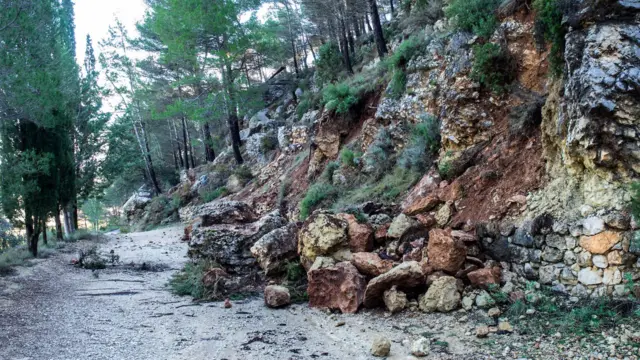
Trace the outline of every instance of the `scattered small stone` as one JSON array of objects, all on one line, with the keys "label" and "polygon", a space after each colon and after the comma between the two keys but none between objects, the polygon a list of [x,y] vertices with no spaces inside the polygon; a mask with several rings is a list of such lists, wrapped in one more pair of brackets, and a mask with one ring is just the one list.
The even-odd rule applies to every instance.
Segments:
[{"label": "scattered small stone", "polygon": [[411,350],[411,354],[417,357],[423,357],[428,355],[430,351],[429,342],[429,340],[423,337],[421,337],[412,344]]},{"label": "scattered small stone", "polygon": [[498,331],[502,332],[506,332],[510,333],[513,332],[513,328],[509,322],[505,321],[502,321],[498,323]]},{"label": "scattered small stone", "polygon": [[536,310],[532,308],[528,309],[526,311],[527,316],[528,315],[532,315],[536,313]]},{"label": "scattered small stone", "polygon": [[232,307],[232,305],[229,299],[225,299],[224,304],[224,308],[228,309]]},{"label": "scattered small stone", "polygon": [[391,343],[387,338],[381,337],[377,337],[373,342],[371,349],[371,353],[373,356],[380,357],[385,357],[390,354]]},{"label": "scattered small stone", "polygon": [[490,331],[489,327],[487,326],[481,326],[477,328],[476,329],[476,335],[478,338],[482,338],[487,337]]},{"label": "scattered small stone", "polygon": [[340,321],[338,322],[337,322],[335,326],[338,327],[344,326],[345,325],[345,321]]},{"label": "scattered small stone", "polygon": [[487,315],[490,317],[495,317],[493,318],[500,316],[502,312],[501,311],[499,308],[495,307],[492,308],[491,308],[487,311]]}]

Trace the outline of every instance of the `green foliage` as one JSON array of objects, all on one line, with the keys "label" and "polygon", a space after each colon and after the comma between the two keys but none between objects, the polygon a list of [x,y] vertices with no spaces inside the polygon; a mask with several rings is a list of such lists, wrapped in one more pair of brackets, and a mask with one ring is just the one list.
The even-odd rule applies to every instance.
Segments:
[{"label": "green foliage", "polygon": [[193,262],[187,263],[183,269],[179,272],[174,274],[170,280],[169,285],[173,293],[180,296],[190,296],[196,299],[201,299],[205,297],[206,290],[203,281],[203,277],[206,271],[211,268],[211,264],[206,261],[199,261],[197,262]]},{"label": "green foliage", "polygon": [[68,235],[65,235],[65,241],[70,242],[76,242],[82,240],[89,240],[94,236],[91,232],[86,229],[77,229],[75,232]]},{"label": "green foliage", "polygon": [[389,87],[389,93],[392,98],[399,98],[405,93],[407,79],[406,68],[409,61],[418,54],[420,53],[424,44],[421,42],[417,36],[413,36],[401,43],[393,54],[386,60],[390,70],[394,72]]},{"label": "green foliage", "polygon": [[320,178],[326,182],[328,183],[332,183],[333,181],[333,176],[336,170],[338,170],[340,166],[340,163],[336,161],[332,161],[328,162],[323,171]]},{"label": "green foliage", "polygon": [[445,157],[438,164],[438,170],[439,174],[443,179],[447,179],[450,177],[451,167],[451,160],[450,160]]},{"label": "green foliage", "polygon": [[307,218],[315,208],[324,202],[334,199],[337,194],[335,189],[332,185],[325,183],[317,183],[310,186],[300,204],[300,219],[303,220]]},{"label": "green foliage", "polygon": [[9,249],[14,248],[23,243],[24,241],[23,237],[15,233],[10,223],[5,220],[0,218],[0,253],[1,253]]},{"label": "green foliage", "polygon": [[474,46],[474,51],[475,57],[473,67],[470,76],[471,79],[478,82],[482,85],[497,93],[504,93],[506,85],[512,82],[515,76],[515,71],[512,60],[507,51],[497,44],[489,43]]},{"label": "green foliage", "polygon": [[497,25],[497,20],[495,14],[496,9],[500,4],[502,0],[452,0],[447,8],[445,8],[445,15],[449,18],[456,18],[456,25],[458,29],[472,32],[479,36],[487,39],[491,37]]},{"label": "green foliage", "polygon": [[291,282],[298,282],[303,279],[306,279],[306,271],[298,259],[294,261],[287,261],[284,266],[285,266],[285,271],[287,280]]},{"label": "green foliage", "polygon": [[352,167],[356,167],[357,165],[356,160],[358,156],[355,152],[348,148],[344,148],[341,152],[340,154],[340,158],[341,162],[344,166]]},{"label": "green foliage", "polygon": [[433,156],[437,154],[440,148],[440,124],[438,119],[432,116],[422,114],[421,119],[422,121],[413,127],[410,138],[407,145],[398,159],[398,165],[406,169],[414,169],[417,171],[425,171],[427,167],[433,162]]},{"label": "green foliage", "polygon": [[338,114],[346,114],[359,100],[358,95],[355,90],[345,83],[340,83],[338,84],[329,84],[324,88],[323,95],[323,101],[327,110],[334,111]]},{"label": "green foliage", "polygon": [[277,140],[275,137],[271,136],[263,136],[260,141],[260,150],[263,154],[276,149],[278,145]]},{"label": "green foliage", "polygon": [[563,0],[534,0],[533,5],[536,12],[536,32],[552,43],[550,57],[550,62],[551,74],[557,77],[562,75],[564,67],[564,56],[566,28],[562,25],[563,13],[559,3]]},{"label": "green foliage", "polygon": [[492,298],[499,304],[505,304],[509,302],[509,297],[507,293],[503,292],[497,284],[489,284],[488,287],[489,292]]},{"label": "green foliage", "polygon": [[224,187],[219,187],[211,191],[204,192],[201,196],[204,203],[207,203],[219,198],[225,196],[230,193],[229,192],[227,188],[223,186]]},{"label": "green foliage", "polygon": [[337,81],[339,80],[341,72],[345,69],[338,45],[333,42],[328,42],[320,47],[318,51],[318,57],[316,61],[316,74],[320,84],[325,84]]},{"label": "green foliage", "polygon": [[233,171],[233,174],[237,176],[243,183],[246,183],[252,180],[254,176],[249,166],[245,165],[244,165],[236,167]]},{"label": "green foliage", "polygon": [[405,71],[401,70],[395,70],[393,73],[392,79],[389,85],[389,95],[394,99],[399,99],[404,94],[406,89],[407,77]]},{"label": "green foliage", "polygon": [[99,224],[101,220],[105,213],[105,210],[103,205],[100,201],[95,198],[86,200],[82,207],[82,213],[86,216],[93,226],[93,231],[98,231]]}]

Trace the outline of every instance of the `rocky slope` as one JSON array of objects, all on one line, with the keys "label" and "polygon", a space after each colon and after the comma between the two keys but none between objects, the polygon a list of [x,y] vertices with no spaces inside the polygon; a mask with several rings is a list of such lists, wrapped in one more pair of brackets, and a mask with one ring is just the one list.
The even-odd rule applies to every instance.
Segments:
[{"label": "rocky slope", "polygon": [[[634,288],[628,284],[640,278],[640,241],[636,235],[637,226],[629,212],[629,185],[640,173],[640,145],[636,135],[640,128],[640,2],[632,0],[572,1],[566,45],[565,78],[549,78],[549,51],[539,51],[534,34],[534,14],[525,6],[501,9],[501,24],[490,41],[506,45],[515,63],[515,81],[505,94],[492,93],[469,78],[477,36],[457,31],[444,19],[420,33],[425,50],[407,65],[407,92],[397,100],[384,91],[361,101],[356,117],[337,116],[328,111],[310,111],[297,120],[294,96],[282,90],[273,106],[244,121],[243,139],[252,177],[232,170],[230,153],[222,153],[213,164],[188,173],[172,195],[181,203],[180,214],[193,258],[213,259],[229,273],[248,274],[259,266],[268,276],[275,276],[291,261],[299,260],[307,271],[309,305],[348,312],[383,305],[394,312],[415,301],[422,311],[449,311],[461,307],[486,306],[497,291],[518,300],[528,294],[530,281],[551,286],[553,290],[575,298],[606,295],[625,296]],[[442,144],[438,158],[413,187],[390,202],[373,201],[352,204],[348,209],[317,210],[303,222],[299,222],[299,201],[312,183],[319,181],[328,162],[337,158],[344,147],[363,151],[355,171],[340,167],[329,179],[335,185],[355,185],[359,178],[349,172],[368,173],[366,158],[374,156],[371,144],[384,133],[390,140],[390,151],[397,154],[409,145],[410,127],[422,121],[426,115],[439,119]],[[204,204],[205,192],[224,187],[227,196]]]}]

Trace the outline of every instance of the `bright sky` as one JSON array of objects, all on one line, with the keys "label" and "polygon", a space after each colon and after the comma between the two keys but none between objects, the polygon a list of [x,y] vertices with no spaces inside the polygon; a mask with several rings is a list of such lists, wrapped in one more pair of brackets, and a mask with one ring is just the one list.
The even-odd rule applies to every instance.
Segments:
[{"label": "bright sky", "polygon": [[135,27],[135,23],[143,18],[146,8],[143,0],[75,0],[76,49],[79,64],[83,64],[86,44],[86,34],[91,36],[96,56],[100,53],[98,43],[104,38],[108,36],[108,32],[109,26],[114,25],[117,17],[128,28],[130,35],[134,35]]}]

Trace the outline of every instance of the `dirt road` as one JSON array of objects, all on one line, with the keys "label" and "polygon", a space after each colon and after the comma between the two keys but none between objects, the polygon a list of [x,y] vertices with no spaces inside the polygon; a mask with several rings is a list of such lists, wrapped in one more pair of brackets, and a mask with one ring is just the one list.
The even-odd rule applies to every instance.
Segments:
[{"label": "dirt road", "polygon": [[[180,242],[181,228],[169,228],[142,233],[110,236],[99,245],[104,254],[113,249],[124,265],[93,272],[68,265],[77,252],[69,248],[91,246],[90,241],[68,246],[66,251],[48,259],[38,260],[34,266],[19,269],[18,275],[0,278],[0,359],[66,359],[220,359],[370,359],[369,350],[373,339],[380,334],[392,340],[392,359],[410,359],[410,343],[422,333],[448,346],[439,349],[434,348],[430,357],[440,359],[485,358],[471,354],[475,337],[470,334],[475,324],[458,321],[464,316],[461,312],[447,315],[406,312],[389,318],[382,311],[362,312],[356,315],[333,315],[301,305],[294,305],[282,310],[273,310],[265,307],[261,298],[236,301],[231,309],[224,309],[221,303],[194,304],[189,298],[172,295],[166,286],[169,279],[186,261],[186,244]],[[139,271],[143,263],[149,268],[162,271]]]}]

